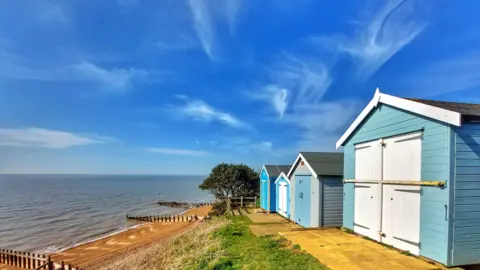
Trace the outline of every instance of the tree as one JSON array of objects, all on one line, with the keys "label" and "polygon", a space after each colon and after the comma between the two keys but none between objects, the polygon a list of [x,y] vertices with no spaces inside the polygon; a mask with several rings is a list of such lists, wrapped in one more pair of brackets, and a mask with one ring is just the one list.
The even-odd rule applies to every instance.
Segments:
[{"label": "tree", "polygon": [[217,200],[225,201],[227,197],[232,196],[236,197],[239,196],[258,196],[259,192],[259,175],[251,168],[244,164],[222,163],[214,167],[209,175],[199,187],[201,190],[207,190],[214,195]]}]

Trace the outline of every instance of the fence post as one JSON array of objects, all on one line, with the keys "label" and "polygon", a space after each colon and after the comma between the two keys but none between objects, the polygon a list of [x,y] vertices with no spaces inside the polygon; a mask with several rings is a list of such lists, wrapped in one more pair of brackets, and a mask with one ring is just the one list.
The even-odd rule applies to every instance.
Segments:
[{"label": "fence post", "polygon": [[243,208],[243,196],[241,196],[240,208]]},{"label": "fence post", "polygon": [[230,197],[227,197],[226,206],[226,214],[228,215],[230,212]]},{"label": "fence post", "polygon": [[257,196],[255,196],[255,204],[254,208],[257,208]]}]

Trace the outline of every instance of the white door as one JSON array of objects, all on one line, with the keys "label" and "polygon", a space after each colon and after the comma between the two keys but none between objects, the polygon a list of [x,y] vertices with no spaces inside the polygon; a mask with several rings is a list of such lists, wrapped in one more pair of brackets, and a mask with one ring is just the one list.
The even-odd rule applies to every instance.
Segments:
[{"label": "white door", "polygon": [[[382,242],[403,250],[408,250],[411,254],[419,255],[420,229],[420,186],[397,185],[383,184],[382,231],[384,236]],[[421,133],[415,133],[387,139],[384,140],[383,161],[383,180],[421,181]]]},{"label": "white door", "polygon": [[279,187],[279,212],[284,215],[286,215],[287,207],[287,187],[285,183],[281,183]]},{"label": "white door", "polygon": [[[378,184],[355,183],[354,231],[355,232],[366,236],[377,241],[381,241],[380,233],[381,219],[380,221],[381,208],[381,191]],[[382,148],[380,142],[380,140],[356,145],[355,154],[355,180],[381,180],[381,162]]]}]

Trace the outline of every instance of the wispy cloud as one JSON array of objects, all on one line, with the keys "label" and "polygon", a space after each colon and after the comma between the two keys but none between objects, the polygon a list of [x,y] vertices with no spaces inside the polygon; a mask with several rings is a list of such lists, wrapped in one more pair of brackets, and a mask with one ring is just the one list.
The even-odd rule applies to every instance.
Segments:
[{"label": "wispy cloud", "polygon": [[276,85],[268,85],[257,91],[247,93],[249,96],[255,99],[262,100],[270,104],[273,110],[278,113],[279,117],[282,118],[288,105],[289,91],[285,88],[281,88]]},{"label": "wispy cloud", "polygon": [[143,150],[153,153],[163,154],[170,155],[175,155],[194,156],[202,156],[207,155],[210,153],[209,152],[198,150],[185,149],[171,148],[146,148]]},{"label": "wispy cloud", "polygon": [[328,68],[318,56],[302,56],[284,53],[280,59],[269,67],[270,82],[262,88],[246,93],[252,97],[267,102],[280,118],[284,117],[287,107],[294,111],[296,106],[314,105],[319,103],[329,88],[333,80]]},{"label": "wispy cloud", "polygon": [[115,141],[115,139],[110,137],[102,137],[94,135],[92,136],[87,136],[63,131],[51,130],[33,127],[20,129],[0,129],[0,146],[23,147],[36,147],[49,148],[62,149],[77,146],[82,146],[94,144],[105,143]]},{"label": "wispy cloud", "polygon": [[332,78],[328,68],[320,58],[315,56],[301,56],[285,53],[281,59],[281,60],[274,64],[271,70],[271,76],[275,84],[287,89],[292,93],[292,100],[295,105],[317,104],[320,101],[332,83]]},{"label": "wispy cloud", "polygon": [[110,69],[102,68],[90,62],[83,61],[73,67],[74,72],[66,76],[71,76],[71,79],[75,80],[75,79],[88,81],[96,83],[100,86],[100,90],[108,92],[118,92],[122,93],[131,88],[133,80],[148,76],[149,72],[148,71],[130,68],[114,68]]},{"label": "wispy cloud", "polygon": [[174,111],[191,118],[195,120],[210,122],[216,121],[235,128],[248,128],[249,126],[245,123],[239,119],[228,113],[219,110],[209,105],[203,101],[199,100],[186,100],[186,103],[182,106],[174,107]]},{"label": "wispy cloud", "polygon": [[226,22],[228,25],[230,30],[230,34],[233,34],[237,20],[237,16],[241,5],[241,0],[227,0],[223,1],[207,0],[188,0],[189,7],[191,11],[192,15],[193,26],[205,52],[211,60],[215,58],[215,49],[217,45],[218,47],[216,33],[219,24]]},{"label": "wispy cloud", "polygon": [[88,61],[80,61],[76,64],[59,63],[57,64],[46,64],[42,67],[34,66],[25,58],[17,54],[9,48],[4,46],[0,46],[0,56],[2,60],[0,64],[0,77],[17,80],[30,80],[52,82],[79,82],[96,84],[98,90],[106,92],[119,93],[123,93],[131,89],[134,82],[142,82],[150,79],[155,75],[155,80],[159,80],[164,75],[156,71],[150,71],[132,68],[105,68]]},{"label": "wispy cloud", "polygon": [[377,9],[370,11],[364,19],[359,22],[354,30],[353,38],[342,35],[328,38],[324,37],[316,38],[316,40],[329,47],[339,52],[343,52],[350,55],[358,68],[358,75],[360,79],[367,80],[393,56],[418,36],[426,26],[425,15],[421,16],[416,0],[397,0],[393,1],[384,1],[382,6]]},{"label": "wispy cloud", "polygon": [[243,136],[230,136],[226,137],[218,137],[217,140],[213,140],[209,141],[210,146],[220,149],[224,152],[231,152],[249,154],[249,153],[266,154],[270,153],[275,150],[274,145],[271,141],[267,140],[255,140],[249,137]]},{"label": "wispy cloud", "polygon": [[[480,88],[480,75],[478,71],[480,68],[480,53],[471,53],[452,58],[436,61],[426,66],[423,66],[417,69],[413,69],[410,75],[407,75],[403,82],[406,84],[405,89],[412,89],[411,94],[420,94],[424,96],[433,96],[447,93],[467,90],[475,88]],[[421,89],[420,93],[417,92]]]}]

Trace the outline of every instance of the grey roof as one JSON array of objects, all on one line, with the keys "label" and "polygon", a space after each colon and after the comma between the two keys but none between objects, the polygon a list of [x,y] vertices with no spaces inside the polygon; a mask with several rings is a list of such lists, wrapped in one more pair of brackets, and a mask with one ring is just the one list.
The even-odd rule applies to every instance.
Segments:
[{"label": "grey roof", "polygon": [[460,113],[461,114],[467,116],[480,116],[480,104],[461,103],[455,102],[438,101],[434,100],[429,100],[410,98],[406,98],[409,100],[425,104],[444,109]]},{"label": "grey roof", "polygon": [[315,172],[317,175],[334,176],[343,176],[343,172],[344,154],[336,152],[300,152],[305,159]]},{"label": "grey roof", "polygon": [[287,175],[291,167],[290,165],[265,165],[265,167],[270,178],[271,177],[277,177],[283,172]]}]

